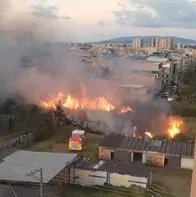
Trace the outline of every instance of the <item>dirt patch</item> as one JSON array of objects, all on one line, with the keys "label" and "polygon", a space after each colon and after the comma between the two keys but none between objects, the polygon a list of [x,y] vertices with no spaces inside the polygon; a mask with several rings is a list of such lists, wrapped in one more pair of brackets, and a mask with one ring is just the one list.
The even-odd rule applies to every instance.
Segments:
[{"label": "dirt patch", "polygon": [[159,183],[164,187],[167,188],[172,197],[189,197],[190,195],[191,180],[192,176],[192,172],[190,171],[178,171],[166,170],[162,170],[164,171],[154,172],[153,175],[153,181]]}]

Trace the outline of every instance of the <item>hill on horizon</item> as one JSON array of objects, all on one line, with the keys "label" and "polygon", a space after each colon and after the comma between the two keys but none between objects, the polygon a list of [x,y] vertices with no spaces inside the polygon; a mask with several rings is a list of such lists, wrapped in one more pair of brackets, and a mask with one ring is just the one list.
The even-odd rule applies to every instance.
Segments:
[{"label": "hill on horizon", "polygon": [[123,37],[119,37],[103,41],[97,42],[98,43],[104,43],[102,44],[107,43],[105,44],[110,43],[130,43],[134,40],[132,39],[140,38],[144,40],[146,42],[150,42],[152,38],[172,38],[174,40],[174,44],[181,43],[179,44],[188,45],[196,45],[196,40],[180,37],[170,36],[128,36],[130,37],[127,36]]}]

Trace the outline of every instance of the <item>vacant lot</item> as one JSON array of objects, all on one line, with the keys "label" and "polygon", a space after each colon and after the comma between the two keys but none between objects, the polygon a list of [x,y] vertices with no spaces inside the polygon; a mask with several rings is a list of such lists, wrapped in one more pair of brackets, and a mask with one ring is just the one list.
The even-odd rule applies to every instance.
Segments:
[{"label": "vacant lot", "polygon": [[190,171],[176,171],[168,170],[164,170],[162,171],[154,172],[153,175],[153,181],[160,184],[161,185],[168,190],[169,194],[171,194],[172,197],[189,197],[190,193],[191,182],[192,174]]},{"label": "vacant lot", "polygon": [[[55,152],[69,152],[68,147],[68,140],[74,127],[72,126],[68,126],[61,128],[56,134],[49,139],[45,141],[34,144],[31,148],[30,146],[30,150],[38,151]],[[84,149],[82,152],[78,152],[85,156],[89,157],[93,159],[98,159],[98,147],[104,137],[104,135],[97,134],[91,133],[87,133],[85,145]]]}]

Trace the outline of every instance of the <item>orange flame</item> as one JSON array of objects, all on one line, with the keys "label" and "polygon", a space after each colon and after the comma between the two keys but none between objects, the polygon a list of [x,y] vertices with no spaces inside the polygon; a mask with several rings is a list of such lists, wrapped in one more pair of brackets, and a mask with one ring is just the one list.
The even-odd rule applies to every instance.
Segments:
[{"label": "orange flame", "polygon": [[94,111],[98,110],[105,111],[111,111],[115,110],[115,107],[111,104],[103,97],[99,97],[93,100],[91,100],[88,98],[82,98],[80,99],[74,98],[70,95],[69,94],[66,98],[65,95],[63,93],[59,93],[58,96],[47,101],[41,101],[40,106],[48,110],[49,109],[56,109],[56,106],[60,100],[64,108],[73,109],[78,110],[76,109],[90,110]]},{"label": "orange flame", "polygon": [[83,97],[79,99],[78,99],[74,97],[69,94],[67,97],[61,92],[57,95],[57,97],[49,99],[48,101],[41,101],[40,106],[45,109],[49,110],[52,109],[56,109],[56,107],[60,100],[62,106],[65,108],[73,110],[78,110],[78,109],[82,110],[99,111],[106,111],[104,112],[116,111],[116,109],[118,113],[122,113],[133,112],[133,109],[130,107],[123,107],[122,109],[118,110],[117,110],[115,106],[110,103],[109,102],[106,98],[102,97],[94,98],[96,99],[91,99],[87,97]]},{"label": "orange flame", "polygon": [[149,137],[151,140],[153,137],[153,136],[151,132],[145,132],[145,135]]},{"label": "orange flame", "polygon": [[80,109],[96,111],[95,110],[107,111],[111,111],[115,109],[115,107],[107,101],[104,97],[100,97],[93,100],[91,100],[87,98],[82,98],[79,100],[75,98],[74,98],[70,95],[69,94],[62,106],[66,108],[73,109]]},{"label": "orange flame", "polygon": [[41,101],[40,105],[45,109],[49,110],[50,109],[56,109],[56,107],[57,103],[63,99],[64,98],[64,94],[61,92],[57,95],[57,97],[49,99],[51,100],[45,101]]},{"label": "orange flame", "polygon": [[133,112],[133,109],[132,108],[128,106],[129,107],[124,107],[118,112],[123,114],[124,113],[130,112]]},{"label": "orange flame", "polygon": [[169,128],[167,129],[167,133],[169,137],[169,138],[173,139],[176,135],[180,133],[184,123],[183,122],[181,119],[173,118],[175,117],[170,117],[169,122]]}]

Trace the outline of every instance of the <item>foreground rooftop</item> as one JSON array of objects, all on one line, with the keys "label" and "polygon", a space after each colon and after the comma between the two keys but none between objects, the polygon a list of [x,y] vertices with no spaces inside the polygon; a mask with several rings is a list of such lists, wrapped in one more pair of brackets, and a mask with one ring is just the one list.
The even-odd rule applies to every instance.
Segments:
[{"label": "foreground rooftop", "polygon": [[43,183],[47,183],[54,178],[56,174],[57,174],[63,169],[69,165],[77,158],[77,154],[61,153],[51,153],[41,152],[21,151],[17,151],[12,154],[4,158],[0,164],[0,181],[26,182],[39,183],[40,172],[37,171],[34,175],[34,176],[38,177],[38,179],[34,178],[35,177],[28,175],[32,172],[36,172],[34,171],[42,168],[43,174]]}]

